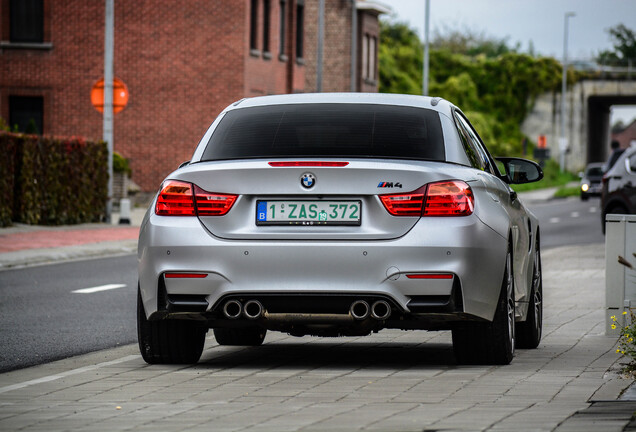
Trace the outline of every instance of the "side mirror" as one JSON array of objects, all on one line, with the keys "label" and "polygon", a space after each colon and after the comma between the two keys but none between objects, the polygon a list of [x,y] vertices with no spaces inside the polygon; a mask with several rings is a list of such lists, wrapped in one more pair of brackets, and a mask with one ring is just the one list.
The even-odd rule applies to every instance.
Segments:
[{"label": "side mirror", "polygon": [[184,167],[190,164],[190,161],[185,161],[181,163],[178,168],[179,168],[179,169]]},{"label": "side mirror", "polygon": [[543,171],[537,163],[529,160],[518,158],[503,157],[497,158],[504,166],[508,184],[521,184],[535,182],[541,180],[543,177]]}]

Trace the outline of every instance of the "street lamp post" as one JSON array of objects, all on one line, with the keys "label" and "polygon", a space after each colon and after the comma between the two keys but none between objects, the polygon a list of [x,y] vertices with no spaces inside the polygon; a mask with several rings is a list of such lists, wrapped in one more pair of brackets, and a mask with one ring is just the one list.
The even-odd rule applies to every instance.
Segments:
[{"label": "street lamp post", "polygon": [[560,159],[560,170],[565,171],[565,158],[568,146],[568,139],[566,135],[566,101],[567,79],[567,70],[568,66],[567,63],[568,59],[567,55],[568,37],[568,19],[575,16],[575,12],[566,12],[564,18],[564,39],[562,71],[562,82],[561,105],[561,132],[559,141]]},{"label": "street lamp post", "polygon": [[429,26],[430,4],[430,0],[425,0],[425,11],[424,42],[423,65],[423,82],[422,93],[424,96],[428,96],[429,70]]},{"label": "street lamp post", "polygon": [[112,216],[113,174],[113,166],[112,162],[113,150],[113,62],[114,40],[114,0],[105,0],[105,43],[104,66],[104,93],[103,116],[103,140],[106,141],[108,150],[108,173],[109,177],[107,194],[108,194],[106,209],[106,221],[110,224]]}]

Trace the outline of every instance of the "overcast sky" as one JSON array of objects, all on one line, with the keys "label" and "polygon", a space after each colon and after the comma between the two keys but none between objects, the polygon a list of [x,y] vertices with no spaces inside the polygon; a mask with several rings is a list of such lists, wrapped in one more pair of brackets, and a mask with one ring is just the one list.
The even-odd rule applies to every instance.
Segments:
[{"label": "overcast sky", "polygon": [[[551,56],[561,60],[563,55],[564,17],[566,12],[573,12],[577,15],[569,19],[568,59],[592,59],[599,51],[612,48],[612,43],[606,30],[621,23],[636,32],[636,0],[430,0],[430,32],[431,38],[435,30],[442,31],[446,28],[457,30],[467,29],[499,39],[507,38],[510,46],[520,42],[522,51],[527,51],[531,40],[536,54]],[[378,0],[393,10],[391,20],[405,22],[418,32],[423,41],[425,0]],[[629,109],[615,109],[615,116],[627,122],[636,116],[636,107]]]}]

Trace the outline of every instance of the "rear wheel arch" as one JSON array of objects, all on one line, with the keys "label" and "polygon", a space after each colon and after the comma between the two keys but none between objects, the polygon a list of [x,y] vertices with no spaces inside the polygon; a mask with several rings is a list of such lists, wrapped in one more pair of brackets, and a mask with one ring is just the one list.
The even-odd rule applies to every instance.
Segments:
[{"label": "rear wheel arch", "polygon": [[508,250],[506,254],[504,270],[502,278],[499,298],[497,302],[495,314],[492,322],[481,323],[459,324],[452,330],[453,348],[458,364],[509,364],[514,356],[515,344],[515,304],[512,242],[508,242]]}]

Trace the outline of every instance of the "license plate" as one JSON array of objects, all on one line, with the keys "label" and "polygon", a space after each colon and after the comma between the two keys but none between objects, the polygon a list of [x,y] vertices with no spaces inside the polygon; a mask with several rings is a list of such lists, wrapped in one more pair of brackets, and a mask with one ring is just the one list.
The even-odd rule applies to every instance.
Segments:
[{"label": "license plate", "polygon": [[361,201],[351,201],[341,200],[337,201],[283,200],[273,200],[271,201],[257,201],[257,206],[256,221],[257,225],[301,225],[305,226],[342,225],[360,225],[361,221]]}]

